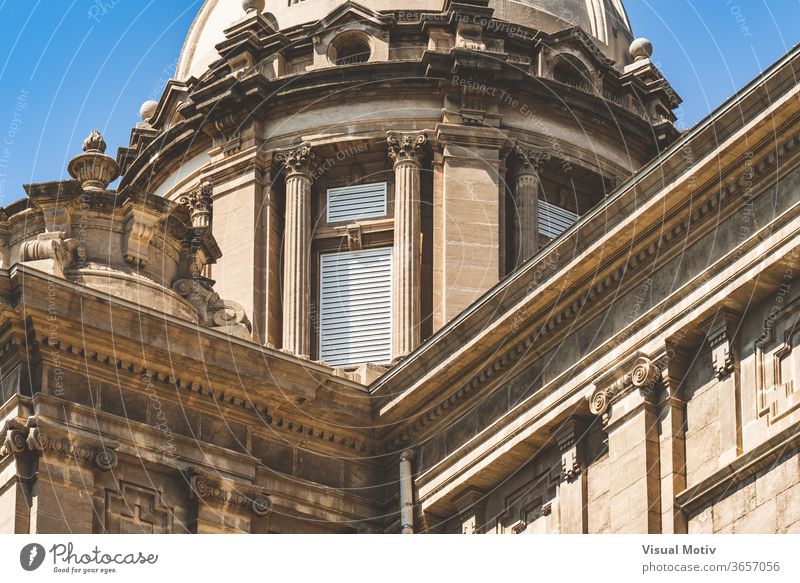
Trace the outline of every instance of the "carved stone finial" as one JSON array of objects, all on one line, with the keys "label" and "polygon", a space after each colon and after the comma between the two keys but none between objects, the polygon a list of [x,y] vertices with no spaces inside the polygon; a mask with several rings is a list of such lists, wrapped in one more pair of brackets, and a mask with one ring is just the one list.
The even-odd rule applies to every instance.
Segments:
[{"label": "carved stone finial", "polygon": [[406,162],[411,162],[420,165],[425,152],[425,147],[428,141],[427,134],[423,132],[414,134],[401,134],[389,132],[387,137],[388,151],[390,157],[395,164]]},{"label": "carved stone finial", "polygon": [[275,157],[278,163],[284,166],[288,177],[297,174],[308,175],[315,159],[315,155],[309,142],[304,142],[291,149],[277,153]]},{"label": "carved stone finial", "polygon": [[246,14],[251,12],[260,13],[264,11],[265,5],[265,0],[242,0],[242,7]]},{"label": "carved stone finial", "polygon": [[189,208],[190,214],[190,223],[193,228],[206,228],[210,227],[212,222],[213,194],[213,189],[209,184],[204,183],[194,190],[178,199],[179,203]]},{"label": "carved stone finial", "polygon": [[650,58],[653,52],[653,48],[652,44],[648,39],[639,37],[630,44],[629,53],[634,60],[637,61]]},{"label": "carved stone finial", "polygon": [[106,149],[106,144],[102,136],[98,130],[92,130],[84,141],[83,144],[83,152],[97,152],[104,153]]},{"label": "carved stone finial", "polygon": [[68,171],[72,177],[80,181],[83,190],[103,190],[118,176],[119,170],[117,163],[112,157],[105,155],[106,145],[102,135],[96,130],[92,130],[83,143],[83,153],[73,158],[68,165]]},{"label": "carved stone finial", "polygon": [[147,122],[153,117],[158,106],[158,102],[152,100],[148,100],[143,103],[140,108],[139,113],[141,117],[142,121]]}]

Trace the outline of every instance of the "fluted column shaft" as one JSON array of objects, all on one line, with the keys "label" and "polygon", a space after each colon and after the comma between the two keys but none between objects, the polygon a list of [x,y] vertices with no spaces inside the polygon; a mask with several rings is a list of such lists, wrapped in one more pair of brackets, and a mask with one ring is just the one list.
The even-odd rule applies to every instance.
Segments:
[{"label": "fluted column shaft", "polygon": [[310,353],[310,317],[311,265],[310,256],[312,235],[311,224],[311,190],[312,182],[310,168],[313,157],[309,144],[304,144],[281,155],[277,158],[284,164],[285,170],[286,203],[285,208],[283,298],[283,349],[298,356],[308,357]]},{"label": "fluted column shaft", "polygon": [[515,241],[518,252],[517,266],[535,254],[538,247],[539,219],[538,197],[540,186],[540,170],[543,157],[541,153],[525,149],[517,148],[513,162],[513,172],[514,198],[517,209],[517,220],[515,226]]},{"label": "fluted column shaft", "polygon": [[404,357],[415,349],[420,343],[421,303],[420,176],[421,160],[427,140],[425,134],[405,135],[390,134],[388,140],[390,157],[394,160],[395,178],[393,272],[392,356],[394,360]]}]

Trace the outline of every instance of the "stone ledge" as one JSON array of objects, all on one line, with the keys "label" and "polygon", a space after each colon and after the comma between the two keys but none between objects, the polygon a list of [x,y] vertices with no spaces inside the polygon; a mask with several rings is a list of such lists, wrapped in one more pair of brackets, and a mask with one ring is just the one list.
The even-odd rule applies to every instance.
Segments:
[{"label": "stone ledge", "polygon": [[730,484],[744,481],[784,455],[786,451],[796,450],[800,441],[800,423],[799,421],[712,474],[694,486],[688,488],[676,496],[676,503],[684,512],[692,512],[710,501],[718,494],[727,489]]}]

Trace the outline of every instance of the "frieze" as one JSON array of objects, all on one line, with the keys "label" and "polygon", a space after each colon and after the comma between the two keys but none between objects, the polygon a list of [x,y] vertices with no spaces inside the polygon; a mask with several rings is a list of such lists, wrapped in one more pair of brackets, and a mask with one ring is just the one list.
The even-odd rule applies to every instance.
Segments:
[{"label": "frieze", "polygon": [[[131,361],[97,351],[88,351],[83,348],[57,340],[52,346],[53,349],[64,349],[67,353],[75,355],[116,370],[123,370],[133,374],[147,376],[150,382],[158,382],[175,389],[183,389],[195,395],[204,397],[216,403],[221,402],[255,412],[259,417],[259,423],[287,432],[306,435],[322,441],[339,445],[354,451],[367,452],[367,441],[335,433],[329,429],[311,425],[307,421],[302,422],[282,416],[273,416],[272,408],[264,403],[260,403],[252,396],[244,397],[216,390],[206,384],[181,376],[176,375],[174,371],[155,369],[151,366],[145,367],[136,361]],[[48,343],[48,336],[42,335],[37,338],[38,343]]]},{"label": "frieze", "polygon": [[206,473],[191,466],[186,472],[190,487],[192,496],[208,504],[230,506],[240,506],[260,517],[268,515],[272,509],[272,502],[267,492],[252,485],[229,482]]}]

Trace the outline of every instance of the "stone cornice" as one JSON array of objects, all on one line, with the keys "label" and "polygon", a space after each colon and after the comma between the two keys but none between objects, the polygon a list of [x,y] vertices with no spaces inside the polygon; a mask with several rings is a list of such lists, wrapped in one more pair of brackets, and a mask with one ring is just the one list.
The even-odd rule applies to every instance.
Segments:
[{"label": "stone cornice", "polygon": [[[561,247],[567,248],[575,246],[574,239],[577,231],[586,229],[592,221],[599,219],[605,222],[604,214],[612,212],[610,208],[600,208],[590,213],[566,234],[560,245],[548,249],[529,261],[527,266],[486,294],[483,300],[470,307],[464,314],[449,324],[411,357],[380,379],[370,388],[381,395],[393,380],[402,378],[404,370],[413,370],[416,361],[425,353],[434,354],[439,343],[452,329],[463,328],[478,317],[485,307],[493,313],[497,313],[498,307],[494,298],[499,295],[508,298],[507,305],[512,306],[513,298],[520,296],[520,291],[525,291],[524,282],[535,272],[541,272],[540,281],[546,281],[550,274],[558,270],[559,265],[548,265],[550,257]],[[580,312],[584,303],[601,297],[603,292],[616,286],[624,273],[626,280],[630,277],[632,270],[639,266],[646,265],[657,252],[662,256],[664,252],[658,239],[646,244],[641,251],[632,253],[632,258],[627,264],[601,277],[599,282],[583,297],[576,297],[568,307],[545,324],[544,332],[550,332],[569,318]],[[682,241],[690,221],[694,226],[699,220],[711,218],[720,201],[716,193],[706,193],[706,200],[698,205],[695,197],[692,201],[684,201],[683,206],[688,209],[687,204],[693,204],[691,217],[686,215],[663,234],[655,233],[661,240],[667,243]],[[626,197],[633,197],[641,201],[643,187],[640,183],[646,179],[659,181],[654,186],[662,185],[663,176],[644,172],[644,176],[640,176],[623,186],[616,196],[610,199],[605,207],[619,207]],[[768,173],[774,166],[775,152],[766,154],[760,161],[755,161],[752,166],[758,176],[769,179]],[[733,179],[728,179],[724,191],[723,200],[730,201],[734,193],[743,189],[742,176],[745,172],[741,171],[736,172]],[[781,149],[785,156],[794,150],[798,142],[797,134],[784,139]],[[706,126],[686,137],[685,141],[704,139],[710,127]],[[731,107],[718,114],[725,119],[735,114],[739,123],[745,123]],[[754,88],[740,99],[748,101],[759,99]],[[680,144],[672,148],[669,156],[678,158],[684,145]],[[658,167],[651,165],[650,172],[656,172],[660,167],[669,170],[671,163],[662,161]],[[723,135],[716,134],[707,147],[713,147]],[[686,166],[678,165],[675,169],[678,175],[682,173],[686,176]],[[693,176],[697,174],[699,167],[689,168]],[[460,331],[459,336],[469,338],[469,332]],[[514,313],[521,314],[523,309],[515,305]],[[433,364],[429,362],[424,365],[427,370],[432,370]],[[624,211],[616,216],[625,217],[630,214]],[[607,232],[605,228],[600,231],[594,230],[599,235]],[[737,198],[736,205],[741,204],[742,200]],[[788,105],[784,105],[784,109],[791,110]],[[653,188],[652,195],[659,191]],[[772,128],[761,128],[766,132]],[[790,111],[786,111],[786,116],[790,115]],[[642,235],[636,238],[642,241]],[[719,177],[719,169],[715,174]],[[663,212],[660,220],[663,222]],[[626,247],[626,253],[631,251]]]},{"label": "stone cornice", "polygon": [[[539,354],[545,352],[549,339],[557,337],[565,322],[569,322],[579,313],[585,322],[602,309],[605,302],[601,301],[606,291],[618,288],[623,279],[636,283],[636,272],[648,268],[657,254],[662,264],[668,260],[670,256],[661,245],[651,243],[637,253],[626,247],[625,252],[631,254],[631,258],[611,272],[604,275],[598,269],[591,274],[592,285],[589,281],[575,280],[573,287],[582,293],[569,303],[570,291],[560,289],[560,298],[567,299],[565,307],[555,311],[551,305],[545,311],[550,315],[545,322],[531,326],[533,331],[502,352],[495,352],[490,346],[481,360],[482,370],[475,372],[468,382],[455,380],[449,391],[442,391],[440,386],[437,395],[441,397],[439,403],[417,408],[416,420],[393,432],[393,437],[384,444],[385,451],[394,451],[420,436],[422,430],[435,422],[446,423],[448,418],[442,416],[446,411],[455,409],[480,387],[486,387],[494,377],[503,376],[514,367],[518,367],[520,358],[524,356],[529,362],[534,356],[532,348],[535,343]],[[663,223],[659,225],[661,239],[669,244],[677,242],[685,243],[683,238],[692,224],[694,240],[704,232],[698,224],[711,220],[718,221],[717,209],[721,201],[733,201],[738,189],[744,190],[740,177],[747,171],[735,172],[735,176],[723,190],[723,196],[710,196],[704,205],[693,201],[693,212],[667,229]],[[753,162],[749,183],[755,185],[760,177],[768,178],[774,167],[775,156],[770,152],[758,162]],[[800,150],[800,133],[796,133],[779,147],[782,157]],[[373,387],[392,375],[391,371],[374,383]],[[542,279],[547,277],[546,271]]]},{"label": "stone cornice", "polygon": [[[46,294],[48,285],[35,286],[33,280],[27,280],[25,300],[31,321],[28,327],[33,333],[26,350],[30,353],[38,350],[39,357],[48,362],[54,350],[61,352],[59,365],[80,371],[90,366],[95,374],[116,382],[129,378],[132,387],[141,384],[134,380],[146,375],[153,388],[174,393],[176,389],[218,411],[220,404],[235,409],[251,423],[253,414],[261,424],[293,441],[306,440],[310,449],[346,451],[351,458],[374,447],[366,431],[368,424],[368,398],[356,384],[336,376],[326,367],[307,361],[300,361],[281,352],[223,335],[218,336],[240,364],[235,371],[217,368],[207,358],[203,365],[190,365],[191,354],[173,353],[167,358],[153,353],[147,356],[148,365],[144,367],[141,343],[128,346],[128,340],[115,332],[115,351],[98,348],[109,345],[102,330],[77,322],[73,331],[67,319],[60,321],[58,338],[51,342],[46,309],[37,316],[37,301],[32,295],[37,288]],[[149,314],[146,308],[134,306],[140,325],[146,330],[152,317],[152,324],[163,329],[165,323],[172,328],[171,337],[177,338],[183,328],[194,340],[186,343],[186,349],[213,342],[218,335],[210,330],[207,338],[198,342],[198,336],[207,330],[159,313]],[[125,309],[127,302],[59,281],[58,286],[72,288],[86,299],[97,297],[116,309]],[[345,398],[350,397],[347,413],[337,404],[338,414],[331,407],[331,401]],[[272,362],[270,378],[264,380],[261,362]],[[47,278],[42,274],[26,270],[26,277]],[[206,371],[202,377],[189,373],[190,369]],[[244,389],[242,378],[253,378]],[[113,319],[123,321],[125,316],[120,312]],[[83,346],[94,346],[90,352]],[[298,382],[305,377],[307,383]],[[15,266],[17,272],[23,267]]]}]

